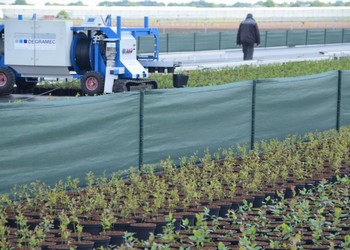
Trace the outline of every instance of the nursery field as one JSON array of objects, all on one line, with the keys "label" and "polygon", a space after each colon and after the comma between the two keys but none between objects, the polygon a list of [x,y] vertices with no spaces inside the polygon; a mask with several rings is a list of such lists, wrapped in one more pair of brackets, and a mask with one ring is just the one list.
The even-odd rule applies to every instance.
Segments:
[{"label": "nursery field", "polygon": [[180,166],[176,166],[170,158],[162,161],[159,167],[147,166],[140,173],[131,167],[128,171],[128,179],[123,179],[121,173],[116,173],[110,178],[103,176],[96,177],[91,171],[86,175],[87,187],[79,188],[79,179],[68,178],[51,186],[38,182],[15,188],[11,196],[5,195],[0,196],[0,249],[221,249],[350,249],[350,127],[343,127],[338,131],[332,130],[292,136],[282,141],[273,140],[256,143],[254,150],[248,150],[245,145],[227,149],[221,149],[213,153],[208,151],[200,158],[195,154],[190,157],[182,157]]},{"label": "nursery field", "polygon": [[[239,24],[241,20],[212,20],[209,19],[205,20],[150,20],[150,26],[158,28],[160,33],[192,32],[210,32],[231,31],[238,30]],[[349,21],[347,20],[342,21],[340,20],[333,21],[329,20],[287,21],[260,21],[256,19],[258,23],[260,30],[279,30],[302,29],[328,29],[349,28]],[[124,22],[126,26],[131,27],[142,27],[143,23],[139,20],[125,20]],[[244,18],[244,15],[241,17]]]}]

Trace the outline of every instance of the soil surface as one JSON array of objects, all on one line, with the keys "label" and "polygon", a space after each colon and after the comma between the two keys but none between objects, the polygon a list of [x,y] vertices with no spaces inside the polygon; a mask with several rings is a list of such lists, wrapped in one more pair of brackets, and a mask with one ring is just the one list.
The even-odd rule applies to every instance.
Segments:
[{"label": "soil surface", "polygon": [[[240,21],[234,20],[197,20],[193,21],[187,20],[157,20],[155,21],[150,21],[149,26],[159,28],[160,33],[192,32],[212,32],[233,31],[238,30],[239,25]],[[260,30],[269,30],[310,29],[335,29],[350,28],[349,21],[342,21],[277,21],[273,21],[269,22],[265,21],[258,22]],[[128,20],[124,22],[126,27],[142,27],[143,23],[139,21]]]}]

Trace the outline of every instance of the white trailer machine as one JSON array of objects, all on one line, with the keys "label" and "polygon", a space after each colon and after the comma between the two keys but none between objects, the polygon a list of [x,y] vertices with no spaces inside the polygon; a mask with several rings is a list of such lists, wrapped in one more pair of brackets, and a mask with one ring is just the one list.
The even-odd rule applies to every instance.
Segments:
[{"label": "white trailer machine", "polygon": [[[149,77],[149,70],[157,68],[160,72],[167,71],[173,73],[175,67],[171,62],[159,62],[159,36],[158,29],[148,27],[148,17],[144,17],[144,28],[127,28],[121,27],[121,17],[116,17],[116,26],[113,28],[111,14],[105,19],[98,17],[87,17],[80,26],[73,26],[72,21],[66,21],[56,20],[52,21],[36,20],[25,20],[19,15],[18,19],[6,20],[0,26],[0,95],[11,94],[15,84],[20,89],[28,89],[34,87],[40,78],[79,78],[81,82],[82,93],[86,95],[96,95],[107,93],[126,91],[136,88],[157,88],[157,83]],[[141,36],[154,36],[154,51],[149,55],[137,55],[137,39]]]}]

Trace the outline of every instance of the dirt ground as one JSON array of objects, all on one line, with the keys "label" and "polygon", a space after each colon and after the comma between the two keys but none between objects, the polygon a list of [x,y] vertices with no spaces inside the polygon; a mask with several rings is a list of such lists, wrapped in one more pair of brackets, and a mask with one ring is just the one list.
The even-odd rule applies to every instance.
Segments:
[{"label": "dirt ground", "polygon": [[[211,32],[230,31],[237,30],[239,25],[239,21],[231,20],[202,20],[204,21],[198,20],[193,21],[189,20],[158,20],[156,21],[150,21],[149,27],[157,27],[161,33],[193,32]],[[258,22],[260,30],[299,29],[312,29],[323,28],[327,29],[350,28],[350,23],[347,19],[346,21],[298,21],[294,22],[290,21],[284,21],[280,22],[276,21],[270,22],[264,21]],[[144,23],[136,21],[131,21],[129,20],[124,23],[125,26],[130,27],[142,27]]]}]

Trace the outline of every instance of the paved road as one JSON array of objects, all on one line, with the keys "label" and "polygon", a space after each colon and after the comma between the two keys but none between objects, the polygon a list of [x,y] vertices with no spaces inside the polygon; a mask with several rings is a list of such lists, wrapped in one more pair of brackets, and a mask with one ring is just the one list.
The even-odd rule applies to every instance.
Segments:
[{"label": "paved road", "polygon": [[254,60],[250,61],[243,61],[243,54],[241,49],[236,49],[217,51],[186,52],[160,54],[160,59],[166,61],[171,61],[175,63],[181,62],[181,66],[176,70],[186,70],[206,68],[210,68],[233,67],[246,64],[257,64],[280,63],[291,61],[318,60],[327,59],[338,57],[346,56],[350,57],[350,44],[335,44],[331,45],[312,45],[306,46],[265,48],[256,47],[254,55]]}]

